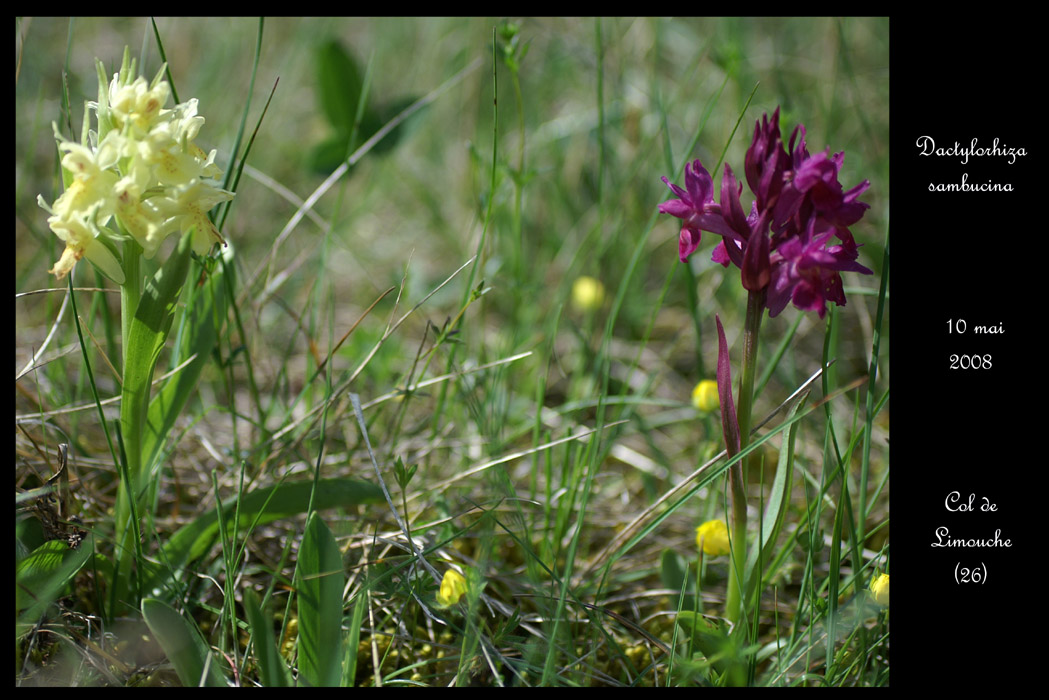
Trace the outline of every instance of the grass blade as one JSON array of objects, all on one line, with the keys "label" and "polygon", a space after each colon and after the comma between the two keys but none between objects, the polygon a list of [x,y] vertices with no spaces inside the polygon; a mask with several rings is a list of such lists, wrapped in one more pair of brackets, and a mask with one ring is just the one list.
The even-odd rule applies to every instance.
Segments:
[{"label": "grass blade", "polygon": [[[745,579],[748,583],[748,609],[753,609],[761,590],[761,579],[765,577],[765,569],[783,524],[790,503],[794,464],[794,445],[800,422],[792,422],[779,452],[779,459],[775,476],[761,523],[761,533],[756,547],[752,548],[748,559]],[[807,391],[795,399],[789,409],[785,420],[789,423],[803,406],[808,396]]]}]

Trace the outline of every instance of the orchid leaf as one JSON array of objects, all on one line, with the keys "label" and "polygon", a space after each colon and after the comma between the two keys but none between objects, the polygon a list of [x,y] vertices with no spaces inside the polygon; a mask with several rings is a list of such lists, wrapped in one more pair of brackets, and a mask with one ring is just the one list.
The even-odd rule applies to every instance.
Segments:
[{"label": "orchid leaf", "polygon": [[47,541],[16,564],[16,607],[17,619],[16,632],[36,623],[39,618],[90,558],[94,550],[93,536],[89,534],[77,548],[71,548],[66,541],[58,539]]},{"label": "orchid leaf", "polygon": [[278,651],[271,619],[264,612],[254,592],[246,589],[242,596],[244,607],[252,634],[254,652],[259,666],[261,684],[265,687],[289,687],[291,683],[287,667]]},{"label": "orchid leaf", "polygon": [[725,334],[719,316],[715,315],[717,327],[719,348],[717,363],[717,379],[722,419],[723,435],[728,453],[731,457],[740,452],[740,433],[732,393],[731,363]]},{"label": "orchid leaf", "polygon": [[[309,481],[297,481],[259,489],[244,495],[238,509],[236,498],[224,503],[223,508],[229,529],[233,528],[234,514],[239,510],[238,530],[246,529],[307,512],[313,483]],[[201,515],[192,522],[176,531],[161,548],[158,558],[161,564],[150,568],[146,574],[143,588],[148,591],[160,585],[171,571],[180,569],[188,563],[206,555],[214,544],[219,531],[219,518],[217,510],[213,509]],[[314,508],[320,510],[336,507],[348,507],[383,500],[381,488],[369,482],[347,479],[325,479],[317,483]]]},{"label": "orchid leaf", "polygon": [[196,624],[162,601],[147,598],[142,601],[141,608],[144,620],[171,662],[183,685],[187,687],[225,687],[226,683],[217,665],[216,661]]},{"label": "orchid leaf", "polygon": [[[155,368],[173,321],[179,296],[188,272],[191,257],[193,232],[189,231],[181,237],[177,249],[147,282],[130,325],[125,349],[121,403],[121,427],[125,443],[131,482],[136,498],[140,496],[144,454],[142,450],[152,380]],[[122,531],[129,518],[129,505],[123,491],[117,503],[117,516],[118,532]],[[120,488],[125,489],[130,485],[122,483]]]},{"label": "orchid leaf", "polygon": [[226,315],[226,303],[225,266],[220,262],[200,286],[187,292],[192,292],[186,302],[187,312],[182,316],[172,363],[192,357],[188,365],[184,366],[156,393],[148,408],[143,445],[143,453],[146,457],[144,464],[147,468],[154,464],[166,437],[170,435],[176,420],[195,390],[202,370],[211,359],[221,325]]},{"label": "orchid leaf", "polygon": [[341,553],[331,531],[315,511],[310,516],[299,552],[295,582],[298,598],[298,660],[300,681],[309,686],[325,687],[338,685],[342,677],[343,647],[342,624],[343,612],[342,595],[346,580]]}]

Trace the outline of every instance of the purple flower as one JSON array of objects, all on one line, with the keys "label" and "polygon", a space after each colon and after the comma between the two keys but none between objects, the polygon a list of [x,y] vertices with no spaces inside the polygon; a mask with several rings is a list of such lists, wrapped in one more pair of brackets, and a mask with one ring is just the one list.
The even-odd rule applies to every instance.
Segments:
[{"label": "purple flower", "polygon": [[792,163],[783,146],[779,128],[779,108],[777,107],[771,120],[764,114],[761,122],[756,122],[752,143],[746,153],[744,169],[748,185],[756,198],[756,204],[759,210],[771,209],[775,204],[784,183],[785,175]]},{"label": "purple flower", "polygon": [[843,151],[831,156],[829,148],[813,156],[809,156],[805,142],[805,128],[799,124],[791,138],[791,158],[793,169],[786,175],[789,182],[784,188],[775,208],[774,229],[778,231],[789,225],[792,219],[796,230],[804,230],[806,221],[814,215],[835,226],[846,228],[857,222],[870,206],[856,200],[869,186],[869,181],[865,180],[848,191],[844,191],[838,179],[844,158]]},{"label": "purple flower", "polygon": [[755,125],[752,142],[747,151],[744,166],[745,179],[755,196],[748,216],[741,202],[742,184],[726,163],[721,187],[720,204],[714,203],[712,178],[697,160],[685,167],[686,191],[661,178],[680,199],[663,202],[658,209],[683,220],[678,247],[682,263],[698,248],[702,229],[723,237],[712,253],[712,260],[727,267],[731,263],[740,268],[743,287],[752,292],[766,291],[766,305],[773,318],[791,301],[801,310],[815,311],[823,318],[828,300],[842,306],[846,302],[839,272],[873,273],[857,262],[858,248],[848,227],[860,220],[869,206],[857,199],[871,184],[866,180],[846,191],[838,181],[844,158],[843,151],[831,156],[829,148],[812,156],[807,150],[805,126],[799,124],[793,131],[788,148],[784,148],[779,125],[779,108],[769,119],[766,113]]},{"label": "purple flower", "polygon": [[687,262],[688,257],[696,250],[699,244],[702,229],[724,236],[728,229],[721,215],[720,207],[713,201],[713,182],[708,172],[698,159],[685,166],[685,182],[687,190],[672,184],[665,175],[661,180],[680,198],[660,203],[659,212],[666,213],[683,220],[679,241],[679,257],[682,262]]},{"label": "purple flower", "polygon": [[748,290],[759,291],[769,283],[769,262],[768,213],[759,210],[756,201],[752,206],[750,216],[744,216],[740,198],[742,184],[737,181],[730,167],[726,163],[721,190],[721,209],[724,220],[731,233],[723,236],[722,243],[715,249],[712,259],[726,266],[729,260],[740,267],[743,286]]},{"label": "purple flower", "polygon": [[[783,240],[771,256],[771,279],[767,296],[767,305],[770,317],[776,317],[790,300],[802,311],[816,311],[821,319],[825,316],[827,300],[844,307],[846,301],[839,272],[849,271],[872,275],[870,270],[857,262],[858,248],[848,229],[831,227],[816,234],[817,219],[813,217],[803,235],[793,236]],[[840,243],[827,246],[832,235],[837,237]]]}]

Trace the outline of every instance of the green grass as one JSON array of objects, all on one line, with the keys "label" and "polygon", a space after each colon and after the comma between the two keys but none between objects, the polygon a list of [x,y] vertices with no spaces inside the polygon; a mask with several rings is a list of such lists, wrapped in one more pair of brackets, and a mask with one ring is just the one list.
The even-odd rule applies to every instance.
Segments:
[{"label": "green grass", "polygon": [[[84,261],[74,273],[84,356],[65,288],[46,273],[63,250],[35,196],[52,201],[62,190],[51,122],[80,134],[84,101],[96,99],[95,56],[113,73],[127,44],[151,77],[162,63],[148,19],[16,20],[16,492],[42,487],[57,469],[58,444],[70,445],[68,511],[81,519],[96,553],[62,589],[63,595],[18,633],[16,683],[170,684],[193,678],[249,685],[295,682],[370,685],[885,685],[889,674],[888,611],[873,606],[864,590],[875,571],[888,571],[888,294],[888,21],[884,19],[524,19],[511,47],[498,19],[266,20],[260,39],[257,19],[158,19],[157,28],[180,100],[196,97],[206,121],[199,140],[231,171],[261,119],[222,232],[235,251],[227,293],[232,302],[185,410],[168,433],[142,540],[148,616],[169,630],[142,644],[141,610],[112,602],[113,516],[119,478],[104,430],[118,417],[120,328],[118,293]],[[780,405],[827,360],[834,360],[790,423],[784,411],[757,432],[760,468],[749,474],[750,530],[757,534],[787,436],[793,431],[793,484],[744,641],[697,631],[683,622],[697,605],[712,619],[721,615],[729,570],[726,557],[705,559],[697,581],[695,527],[726,512],[725,459],[678,487],[723,448],[719,418],[697,414],[689,402],[694,384],[713,375],[717,353],[714,313],[724,322],[737,378],[746,299],[736,271],[709,262],[716,236],[707,234],[689,269],[677,261],[678,222],[655,209],[669,195],[660,175],[682,184],[685,161],[726,162],[739,174],[755,120],[781,106],[784,135],[804,122],[810,150],[845,150],[844,186],[870,178],[867,215],[852,230],[873,276],[845,275],[848,304],[820,319],[792,308],[762,324],[754,423]],[[429,101],[330,185],[326,157],[345,158],[405,107],[427,96]],[[331,97],[320,57],[334,52],[334,39],[355,62],[356,84]],[[434,605],[440,578],[450,566],[472,575],[471,591],[452,609]],[[585,312],[570,304],[571,283],[582,274],[600,279],[607,291],[601,308]],[[164,647],[166,635],[182,636],[206,650],[179,663]],[[43,542],[36,518],[23,512],[15,525],[27,551]],[[381,480],[386,491],[321,493],[323,484]],[[161,356],[157,377],[187,359],[170,351]],[[284,499],[278,517],[266,515],[268,498]],[[320,194],[308,214],[296,214],[314,192]]]}]

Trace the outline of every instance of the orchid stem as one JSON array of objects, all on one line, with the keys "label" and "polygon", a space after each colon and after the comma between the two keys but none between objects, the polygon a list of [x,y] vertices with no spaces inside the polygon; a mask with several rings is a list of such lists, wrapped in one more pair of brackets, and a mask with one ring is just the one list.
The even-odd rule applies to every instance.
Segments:
[{"label": "orchid stem", "polygon": [[[746,474],[750,463],[755,457],[751,455],[732,466],[729,473],[730,520],[732,569],[728,583],[725,616],[733,624],[740,618],[746,550],[747,515]],[[739,392],[737,401],[740,442],[740,452],[746,448],[749,440],[753,399],[753,388],[757,361],[758,333],[765,307],[765,290],[749,292],[744,331],[744,345]]]},{"label": "orchid stem", "polygon": [[[131,557],[133,551],[131,536],[137,528],[138,509],[133,501],[137,494],[136,484],[141,460],[139,439],[136,430],[121,430],[120,449],[124,456],[124,463],[116,465],[121,476],[115,512],[115,536],[117,544],[117,564],[119,575],[114,591],[114,600],[126,597],[130,591]],[[126,426],[125,417],[137,402],[126,391],[129,361],[129,340],[132,323],[141,299],[141,248],[137,242],[129,240],[124,244],[123,259],[125,282],[121,287],[121,379],[122,383],[121,400],[121,427]]]},{"label": "orchid stem", "polygon": [[131,322],[136,312],[141,295],[140,263],[141,249],[135,241],[129,241],[124,245],[123,265],[125,276],[125,282],[121,287],[121,307],[122,355],[121,372],[124,371]]},{"label": "orchid stem", "polygon": [[[744,331],[744,343],[741,370],[741,379],[738,398],[738,416],[740,432],[741,450],[745,448],[749,440],[753,398],[753,389],[756,372],[758,345],[758,333],[765,307],[765,290],[748,292],[748,303]],[[753,457],[748,457],[748,463]]]}]

